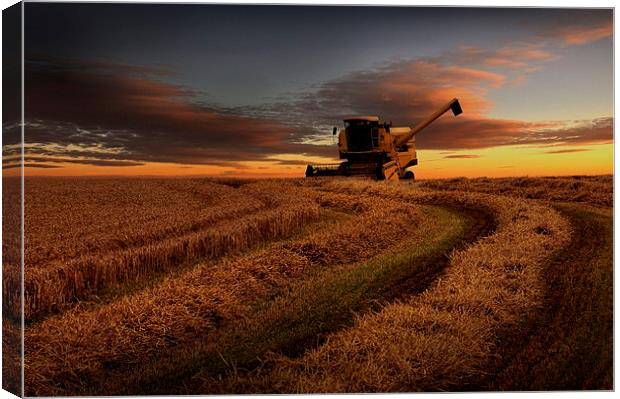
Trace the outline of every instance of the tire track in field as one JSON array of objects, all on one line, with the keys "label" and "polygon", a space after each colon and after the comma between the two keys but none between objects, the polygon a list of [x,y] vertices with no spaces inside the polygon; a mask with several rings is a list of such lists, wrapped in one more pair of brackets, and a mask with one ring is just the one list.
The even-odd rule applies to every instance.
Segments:
[{"label": "tire track in field", "polygon": [[[272,290],[297,277],[307,269],[321,266],[322,262],[315,262],[316,255],[321,255],[321,260],[335,263],[360,261],[373,252],[387,250],[394,244],[393,235],[400,231],[414,231],[405,221],[386,221],[385,217],[392,208],[377,207],[371,201],[372,209],[379,209],[374,213],[357,215],[361,220],[355,221],[346,215],[343,226],[336,223],[327,236],[313,232],[312,226],[304,225],[304,231],[297,231],[297,237],[278,241],[255,252],[225,260],[218,267],[210,264],[201,265],[176,278],[167,279],[157,286],[102,306],[83,310],[76,309],[42,322],[28,330],[26,338],[30,352],[26,363],[32,377],[29,386],[33,393],[75,393],[77,389],[88,389],[112,374],[117,381],[139,362],[174,348],[212,337],[225,322],[238,317],[253,317],[248,308],[252,301],[267,300]],[[380,242],[368,241],[366,232],[371,228],[384,233]],[[404,214],[419,222],[421,213],[411,206]],[[308,255],[304,249],[313,249]],[[103,326],[97,320],[106,320]]]},{"label": "tire track in field", "polygon": [[543,294],[541,280],[542,262],[569,242],[569,223],[553,210],[520,200],[486,195],[452,194],[448,196],[386,189],[382,186],[350,184],[353,189],[360,188],[367,193],[375,193],[417,203],[451,205],[460,209],[467,205],[487,209],[498,221],[497,233],[453,255],[454,263],[437,285],[420,295],[412,295],[409,301],[389,304],[380,312],[360,316],[357,328],[339,330],[329,337],[329,342],[297,359],[275,354],[267,359],[267,363],[249,375],[232,366],[223,380],[209,372],[196,375],[196,383],[183,392],[202,393],[282,393],[435,391],[475,389],[492,365],[499,345],[496,341],[497,333],[508,326],[520,328],[521,322],[539,304]]},{"label": "tire track in field", "polygon": [[[352,315],[359,315],[371,311],[379,311],[385,304],[395,300],[420,293],[427,289],[441,274],[450,262],[449,254],[454,251],[462,249],[483,237],[490,235],[497,226],[496,221],[490,213],[476,208],[465,208],[458,209],[447,206],[443,208],[458,214],[466,219],[467,227],[463,235],[449,246],[420,259],[416,259],[425,267],[414,267],[395,274],[385,286],[378,288],[373,298],[366,303],[359,304],[357,308],[341,315],[336,314],[334,319],[330,319],[325,328],[317,334],[292,341],[277,349],[283,354],[291,358],[303,355],[306,351],[322,345],[330,334],[340,329],[349,327],[353,319]],[[329,324],[339,326],[336,328],[330,328]]]},{"label": "tire track in field", "polygon": [[[429,264],[430,267],[420,270],[417,273],[402,281],[392,289],[392,295],[387,294],[383,299],[392,301],[420,293],[427,289],[439,276],[449,264],[450,259],[448,254],[444,253],[439,255],[436,261]],[[479,208],[457,208],[452,206],[444,205],[444,207],[453,211],[466,215],[470,220],[470,227],[463,236],[450,251],[451,252],[460,250],[474,243],[479,239],[491,235],[496,230],[498,223],[494,216],[487,210]]]},{"label": "tire track in field", "polygon": [[[440,245],[441,250],[416,258],[416,270],[412,272],[405,267],[400,270],[395,270],[395,275],[378,280],[386,285],[370,289],[371,297],[347,302],[346,296],[337,295],[345,305],[324,300],[315,301],[303,290],[298,292],[292,287],[292,298],[303,298],[304,310],[299,312],[294,305],[283,315],[271,310],[278,306],[268,306],[266,315],[261,316],[261,325],[266,327],[263,332],[253,333],[252,322],[244,330],[257,335],[254,339],[246,333],[232,332],[224,343],[218,344],[217,353],[213,356],[213,348],[207,349],[203,355],[197,357],[194,366],[183,371],[181,367],[172,367],[164,378],[158,369],[157,379],[148,378],[139,380],[129,386],[123,386],[123,391],[114,394],[177,393],[199,392],[192,389],[194,375],[197,371],[196,364],[203,364],[202,370],[214,375],[228,373],[233,363],[235,370],[252,370],[260,366],[259,357],[270,351],[276,351],[294,356],[300,355],[307,350],[320,345],[328,334],[350,326],[355,315],[379,309],[389,301],[404,295],[422,291],[431,284],[447,264],[449,259],[448,254],[456,248],[461,248],[490,233],[495,227],[495,220],[491,215],[477,209],[457,210],[447,207],[441,207],[466,218],[466,229],[461,236],[450,241],[449,245]],[[331,292],[333,280],[329,278],[321,286],[324,291]],[[345,285],[350,286],[354,293],[359,283],[349,281]],[[171,359],[167,359],[160,362],[166,365]]]},{"label": "tire track in field", "polygon": [[553,206],[569,219],[574,231],[570,244],[555,258],[548,263],[543,271],[547,290],[543,309],[522,331],[504,331],[502,342],[503,352],[497,370],[490,379],[479,388],[485,390],[535,391],[558,390],[613,390],[613,222],[610,209],[602,210],[582,205],[570,204],[557,204]]},{"label": "tire track in field", "polygon": [[[340,331],[350,328],[355,317],[359,317],[364,314],[374,312],[380,312],[383,307],[396,301],[419,294],[429,288],[443,273],[450,262],[449,254],[466,248],[482,238],[493,234],[498,225],[496,218],[489,210],[482,207],[457,207],[453,205],[443,203],[439,205],[432,205],[458,214],[467,219],[467,228],[462,236],[451,245],[422,259],[417,259],[414,272],[403,272],[388,285],[378,289],[374,298],[363,306],[353,309],[342,315],[330,315],[329,322],[324,322],[324,327],[319,333],[308,336],[304,338],[290,341],[279,347],[273,347],[267,352],[283,355],[292,360],[300,357],[326,343],[330,336]],[[207,372],[203,370],[188,380],[182,380],[178,387],[155,392],[161,394],[171,394],[175,393],[186,394],[198,393],[205,394],[227,394],[236,393],[240,394],[254,392],[241,390],[231,392],[226,380],[228,377],[237,378],[239,373],[252,375],[261,369],[260,373],[268,372],[268,368],[256,356],[251,362],[231,365],[222,357],[223,363]],[[205,385],[205,375],[217,375],[219,372],[223,378],[223,386],[218,386],[218,381],[211,380]],[[145,392],[129,392],[135,394]],[[268,392],[256,391],[262,393]]]}]

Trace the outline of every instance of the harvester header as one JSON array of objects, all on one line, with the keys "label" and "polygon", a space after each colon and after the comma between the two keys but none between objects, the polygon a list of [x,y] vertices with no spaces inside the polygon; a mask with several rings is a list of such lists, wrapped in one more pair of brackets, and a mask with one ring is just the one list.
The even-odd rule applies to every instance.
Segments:
[{"label": "harvester header", "polygon": [[[338,144],[340,159],[347,160],[339,164],[329,165],[308,165],[306,171],[306,177],[323,176],[368,176],[383,180],[414,179],[414,173],[409,169],[418,163],[414,139],[416,135],[449,110],[456,116],[463,112],[459,100],[455,98],[413,127],[392,127],[391,123],[381,122],[378,116],[365,116],[349,117],[344,119],[344,129],[340,129]],[[334,134],[338,133],[338,129],[334,128]]]}]

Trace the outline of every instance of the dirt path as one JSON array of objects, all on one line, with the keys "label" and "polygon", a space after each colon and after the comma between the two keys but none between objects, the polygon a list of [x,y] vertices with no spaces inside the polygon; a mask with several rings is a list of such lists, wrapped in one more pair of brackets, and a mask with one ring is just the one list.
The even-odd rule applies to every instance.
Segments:
[{"label": "dirt path", "polygon": [[545,282],[548,289],[543,310],[523,331],[506,332],[501,344],[506,349],[501,355],[503,360],[499,366],[499,371],[485,384],[481,385],[480,390],[540,391],[545,390],[580,390],[613,389],[613,212],[611,208],[598,208],[585,205],[569,204],[556,204],[555,207],[570,219],[574,232],[570,245],[556,258],[549,262],[544,272]]}]

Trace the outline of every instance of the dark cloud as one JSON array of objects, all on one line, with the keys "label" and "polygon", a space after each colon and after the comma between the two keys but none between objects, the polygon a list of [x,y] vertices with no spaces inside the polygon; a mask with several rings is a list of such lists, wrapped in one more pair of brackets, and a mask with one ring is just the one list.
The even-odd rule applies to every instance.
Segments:
[{"label": "dark cloud", "polygon": [[613,142],[613,117],[582,121],[538,122],[529,122],[488,118],[463,118],[455,120],[446,120],[441,124],[429,127],[419,138],[418,142],[422,148],[437,149],[462,149],[485,148],[507,145],[582,145],[608,143]]},{"label": "dark cloud", "polygon": [[78,70],[85,71],[87,70],[92,73],[111,74],[120,74],[149,77],[165,77],[174,75],[173,71],[166,67],[134,65],[107,62],[99,60],[77,59],[73,59],[33,54],[29,54],[27,65],[30,69],[36,68],[48,70],[48,72],[55,71],[59,72],[64,71],[74,71]]},{"label": "dark cloud", "polygon": [[303,160],[289,160],[275,159],[270,160],[274,162],[278,165],[288,165],[292,166],[305,165],[308,163]]},{"label": "dark cloud", "polygon": [[[99,166],[122,167],[140,166],[145,164],[139,162],[120,160],[92,159],[72,158],[61,158],[49,157],[29,156],[30,155],[24,157],[24,161],[28,162],[27,166],[32,167],[33,163],[38,164],[42,163],[46,165],[41,167],[63,167],[58,165],[48,165],[51,164],[66,163]],[[16,162],[21,162],[21,157],[3,157],[2,164],[8,166]]]},{"label": "dark cloud", "polygon": [[[45,169],[58,168],[62,168],[62,166],[39,163],[25,163],[23,166],[29,168],[40,168]],[[3,165],[2,169],[9,169],[18,168],[22,166],[23,165],[20,163],[16,164],[11,164]]]},{"label": "dark cloud", "polygon": [[[22,142],[21,135],[21,125],[18,117],[16,120],[9,122],[4,122],[2,125],[3,143],[3,154],[21,153],[20,146]],[[13,104],[15,102],[14,99],[20,97],[16,97],[10,100]]]},{"label": "dark cloud", "polygon": [[[37,153],[49,152],[50,144],[65,147],[64,154],[59,154],[56,148],[53,155],[66,155],[77,147],[82,155],[115,158],[138,161],[171,162],[191,164],[208,164],[265,159],[268,155],[292,152],[316,155],[326,152],[323,147],[291,142],[292,128],[275,120],[225,113],[192,102],[195,93],[186,88],[165,83],[149,75],[148,69],[118,65],[79,62],[73,63],[43,62],[39,60],[27,63],[26,107],[28,111],[28,123],[26,129],[26,142],[37,144],[30,150]],[[96,147],[96,152],[85,154],[81,152]]]},{"label": "dark cloud", "polygon": [[566,149],[560,150],[546,151],[543,153],[548,154],[557,154],[572,153],[579,152],[590,151],[590,149],[585,149],[580,148],[576,149]]},{"label": "dark cloud", "polygon": [[449,155],[443,157],[446,159],[469,159],[480,158],[480,155],[468,154],[458,154],[454,155]]},{"label": "dark cloud", "polygon": [[38,162],[55,163],[68,163],[101,166],[121,167],[125,167],[140,166],[145,164],[139,162],[116,160],[92,159],[59,158],[54,158],[38,157],[29,156],[25,157],[26,161]]}]

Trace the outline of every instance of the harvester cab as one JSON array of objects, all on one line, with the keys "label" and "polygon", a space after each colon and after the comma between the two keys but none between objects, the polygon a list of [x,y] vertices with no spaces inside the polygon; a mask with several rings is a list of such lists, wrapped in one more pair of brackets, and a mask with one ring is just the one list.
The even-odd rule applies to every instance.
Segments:
[{"label": "harvester cab", "polygon": [[328,164],[308,165],[306,171],[306,177],[323,176],[367,176],[382,180],[414,179],[414,175],[410,168],[418,164],[415,142],[415,136],[450,109],[456,117],[463,112],[458,99],[455,98],[414,127],[392,127],[390,123],[380,121],[378,116],[357,116],[344,119],[344,129],[334,128],[333,134],[338,133],[338,142],[339,158],[346,160],[339,164]]}]

